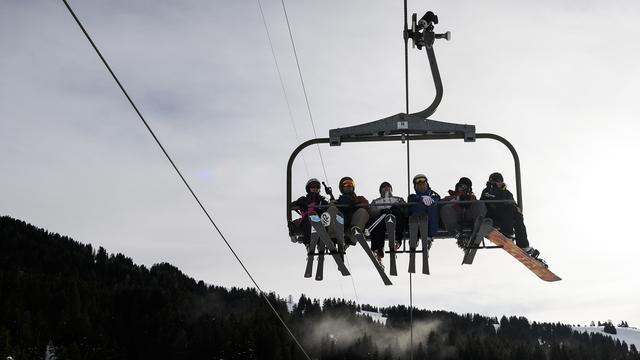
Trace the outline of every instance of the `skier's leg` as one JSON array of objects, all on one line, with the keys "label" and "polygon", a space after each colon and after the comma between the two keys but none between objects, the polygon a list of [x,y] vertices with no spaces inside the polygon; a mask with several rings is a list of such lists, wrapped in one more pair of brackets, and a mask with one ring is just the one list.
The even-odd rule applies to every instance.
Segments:
[{"label": "skier's leg", "polygon": [[392,207],[391,210],[392,214],[396,217],[396,226],[395,230],[396,234],[396,243],[402,243],[404,234],[408,227],[408,222],[405,210],[397,207]]},{"label": "skier's leg", "polygon": [[530,246],[528,241],[526,229],[523,218],[523,215],[519,208],[512,206],[513,210],[514,226],[515,233],[516,243],[520,248],[525,248]]},{"label": "skier's leg", "polygon": [[311,226],[309,219],[306,215],[300,222],[299,226],[302,231],[303,237],[303,243],[308,246],[310,242]]},{"label": "skier's leg", "polygon": [[326,212],[330,214],[330,223],[328,229],[328,233],[331,239],[332,238],[336,238],[336,214],[338,211],[337,206],[336,208],[335,204],[332,204],[328,207]]},{"label": "skier's leg", "polygon": [[427,214],[429,218],[429,222],[428,237],[432,237],[436,235],[438,231],[440,219],[439,218],[439,207],[435,204],[432,205],[427,207]]},{"label": "skier's leg", "polygon": [[384,244],[386,228],[384,223],[381,223],[372,230],[370,234],[371,244],[371,250],[375,253],[384,254]]},{"label": "skier's leg", "polygon": [[470,204],[469,208],[465,211],[463,219],[464,222],[473,224],[474,223],[476,218],[480,216],[484,217],[487,213],[487,211],[486,207],[484,203],[476,202]]},{"label": "skier's leg", "polygon": [[495,224],[499,225],[501,233],[508,237],[514,236],[513,235],[514,221],[515,217],[513,213],[513,210],[508,207],[500,207],[496,212],[493,219]]},{"label": "skier's leg", "polygon": [[356,227],[360,230],[362,231],[364,229],[367,222],[369,218],[369,215],[367,209],[363,208],[358,208],[353,214],[350,225],[351,228]]},{"label": "skier's leg", "polygon": [[440,216],[445,228],[449,233],[450,235],[454,235],[461,230],[460,226],[461,210],[453,204],[448,204],[443,206],[440,210]]}]

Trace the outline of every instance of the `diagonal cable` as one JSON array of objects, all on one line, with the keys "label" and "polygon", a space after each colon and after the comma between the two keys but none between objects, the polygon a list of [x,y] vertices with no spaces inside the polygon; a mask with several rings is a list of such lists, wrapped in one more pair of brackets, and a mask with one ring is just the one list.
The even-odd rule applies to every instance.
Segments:
[{"label": "diagonal cable", "polygon": [[[300,65],[290,24],[288,17],[284,0],[281,0],[289,33],[292,46],[302,87],[309,116],[315,138],[318,138],[316,131],[315,124],[313,118],[307,93]],[[321,150],[318,143],[316,144],[324,174],[326,182],[329,182]]]},{"label": "diagonal cable", "polygon": [[[301,83],[309,116],[311,123],[314,135],[317,139],[317,135],[308,97],[302,73],[293,35],[288,16],[286,9],[285,1],[281,0],[282,5],[287,25],[294,54]],[[328,178],[322,154],[319,144],[316,144],[324,174],[325,178],[328,183]],[[354,280],[352,274],[351,280],[356,300],[359,304],[358,296]],[[347,261],[348,264],[348,258]]]},{"label": "diagonal cable", "polygon": [[[284,83],[273,45],[269,29],[267,24],[262,5],[260,0],[257,1],[267,37],[279,79],[284,98],[286,103],[290,120],[298,143],[300,143],[301,139],[297,130],[293,116],[289,100]],[[304,165],[308,178],[312,178],[311,177],[309,170],[304,153],[302,155]]]},{"label": "diagonal cable", "polygon": [[80,21],[66,0],[62,0],[66,7],[86,37],[121,90],[135,111],[166,157],[199,206],[202,210],[234,256],[268,305],[296,343],[307,359],[311,359],[295,336],[278,313],[264,291],[260,287],[228,241],[214,221],[211,216],[180,171],[151,128],[127,92],[122,85]]},{"label": "diagonal cable", "polygon": [[[359,300],[358,295],[355,284],[355,282],[353,274],[350,275],[352,276],[350,276],[354,292],[355,297],[356,299],[356,303],[359,304]],[[344,256],[347,263],[348,268],[351,272],[351,268],[347,254],[346,255],[346,251]]]}]

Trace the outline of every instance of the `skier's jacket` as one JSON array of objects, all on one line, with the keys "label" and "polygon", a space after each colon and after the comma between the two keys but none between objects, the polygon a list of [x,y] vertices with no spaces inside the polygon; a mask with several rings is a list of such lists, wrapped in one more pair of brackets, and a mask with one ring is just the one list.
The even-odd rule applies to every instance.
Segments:
[{"label": "skier's jacket", "polygon": [[[453,190],[448,190],[449,195],[442,199],[442,201],[455,201],[453,200],[462,201],[476,201],[477,199],[473,192],[465,192],[459,191],[457,192]],[[468,202],[463,204],[453,204],[453,207],[458,208],[467,208],[471,205]]]},{"label": "skier's jacket", "polygon": [[378,205],[376,206],[370,206],[370,213],[371,217],[376,217],[386,210],[390,210],[394,205],[400,204],[404,204],[405,202],[403,198],[395,196],[385,196],[374,199],[371,203],[373,205]]},{"label": "skier's jacket", "polygon": [[[508,190],[505,183],[501,188],[495,185],[496,184],[487,183],[487,186],[482,192],[480,200],[514,200],[513,194]],[[487,203],[486,205],[488,213],[489,212],[501,211],[505,209],[509,206],[513,206],[513,203]]]},{"label": "skier's jacket", "polygon": [[[408,212],[408,216],[416,214],[428,214],[428,209],[434,207],[432,208],[437,208],[437,202],[442,198],[433,190],[429,189],[424,192],[418,192],[414,194],[409,195],[408,200],[409,203],[417,203],[410,206]],[[424,197],[429,197],[434,200],[434,203],[429,206],[425,205],[423,201]]]},{"label": "skier's jacket", "polygon": [[298,207],[298,212],[301,216],[302,220],[303,219],[315,211],[319,215],[327,210],[326,206],[320,209],[317,209],[317,206],[321,205],[325,206],[329,204],[324,197],[319,194],[309,193],[305,196],[301,197],[292,203],[292,206]]},{"label": "skier's jacket", "polygon": [[339,198],[335,201],[338,206],[338,210],[344,215],[345,225],[350,224],[352,215],[358,208],[365,207],[369,205],[369,201],[365,197],[356,195],[357,194],[353,193],[349,194],[341,194]]}]

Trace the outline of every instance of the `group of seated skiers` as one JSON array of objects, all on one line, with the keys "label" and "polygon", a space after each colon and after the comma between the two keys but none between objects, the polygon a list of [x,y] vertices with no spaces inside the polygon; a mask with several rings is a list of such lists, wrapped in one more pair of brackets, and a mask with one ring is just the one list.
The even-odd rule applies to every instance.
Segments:
[{"label": "group of seated skiers", "polygon": [[[343,177],[339,183],[339,190],[341,194],[338,199],[329,203],[320,193],[320,180],[313,178],[306,182],[306,194],[290,204],[302,217],[289,223],[289,234],[293,236],[300,235],[304,244],[308,246],[310,241],[311,226],[309,215],[314,213],[318,215],[336,208],[343,214],[345,234],[347,235],[347,243],[352,245],[356,243],[354,235],[356,231],[364,232],[366,226],[371,224],[382,215],[391,214],[396,218],[396,239],[395,250],[399,248],[410,217],[416,215],[428,215],[428,230],[427,243],[430,245],[440,226],[446,230],[448,235],[456,238],[458,246],[464,249],[469,243],[468,235],[462,228],[472,226],[479,217],[489,217],[506,237],[515,237],[516,244],[532,257],[537,258],[540,252],[531,247],[528,241],[522,213],[515,202],[513,195],[507,188],[502,175],[497,172],[491,174],[481,195],[480,200],[500,200],[485,203],[477,200],[472,190],[472,180],[463,176],[455,185],[454,190],[448,190],[448,196],[443,198],[430,188],[427,177],[420,173],[413,178],[414,193],[408,196],[407,203],[402,197],[393,196],[391,183],[384,181],[379,186],[380,197],[370,203],[366,198],[355,193],[355,183],[351,177]],[[374,226],[370,232],[371,248],[379,261],[384,257],[385,224]]]}]

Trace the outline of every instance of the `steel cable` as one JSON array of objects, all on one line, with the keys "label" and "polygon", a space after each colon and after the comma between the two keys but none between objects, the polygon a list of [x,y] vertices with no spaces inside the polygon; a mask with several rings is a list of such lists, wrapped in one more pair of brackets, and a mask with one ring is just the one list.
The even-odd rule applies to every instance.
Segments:
[{"label": "steel cable", "polygon": [[[293,51],[296,62],[298,72],[302,87],[309,116],[315,138],[318,138],[316,131],[315,126],[306,89],[296,48],[292,30],[286,9],[285,1],[281,0],[282,5]],[[329,182],[321,150],[318,143],[316,144],[324,174],[326,182]],[[358,294],[357,292],[353,275],[351,275],[351,280],[354,292],[356,298],[356,302],[359,303]],[[347,265],[349,269],[350,267],[347,257],[345,253],[345,258],[347,261]]]},{"label": "steel cable", "polygon": [[70,13],[115,81],[147,129],[170,163],[197,203],[236,259],[276,316],[285,328],[291,337],[298,346],[307,359],[312,360],[306,352],[296,337],[284,321],[268,298],[266,294],[260,287],[224,235],[191,187],[178,168],[153,131],[123,86],[84,27],[66,0],[62,0]]},{"label": "steel cable", "polygon": [[[300,64],[289,20],[284,0],[281,0],[288,29],[293,50],[299,75],[302,87],[309,116],[315,138],[318,138],[316,131],[315,124],[313,118],[307,93],[305,84],[303,78]],[[316,144],[324,174],[326,182],[330,183],[328,177],[324,161],[321,150],[318,144]]]},{"label": "steel cable", "polygon": [[[273,45],[270,33],[264,13],[262,5],[260,0],[257,0],[260,12],[263,22],[268,41],[274,61],[283,94],[287,107],[289,116],[296,138],[297,142],[300,143],[301,139],[297,130],[293,116],[289,100],[284,83]],[[308,166],[304,154],[302,154],[303,161],[306,172],[308,178],[312,178],[311,177]]]}]

